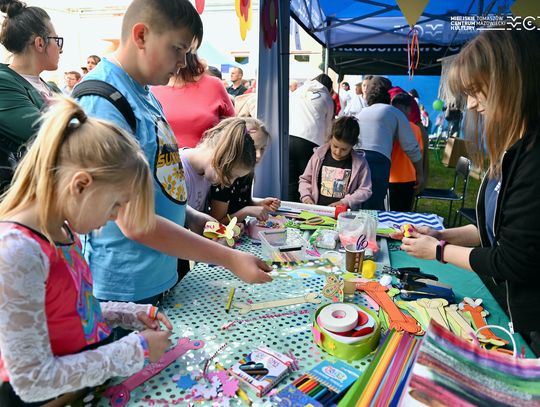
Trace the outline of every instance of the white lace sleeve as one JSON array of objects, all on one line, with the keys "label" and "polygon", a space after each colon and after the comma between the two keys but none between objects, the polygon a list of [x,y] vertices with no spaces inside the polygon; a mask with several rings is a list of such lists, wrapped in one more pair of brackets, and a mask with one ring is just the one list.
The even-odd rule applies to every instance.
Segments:
[{"label": "white lace sleeve", "polygon": [[136,314],[142,311],[148,316],[153,305],[149,304],[142,304],[115,302],[102,302],[101,304],[102,314],[105,320],[112,326],[121,326],[128,329],[141,330],[145,329],[145,325],[138,319]]},{"label": "white lace sleeve", "polygon": [[85,387],[99,385],[110,377],[130,375],[140,370],[144,363],[144,352],[137,334],[133,333],[119,341],[94,350],[60,357],[56,357],[52,354],[44,307],[45,291],[45,283],[48,273],[48,261],[37,242],[15,230],[0,236],[0,351],[12,385],[16,393],[26,402],[31,402],[44,400]]}]

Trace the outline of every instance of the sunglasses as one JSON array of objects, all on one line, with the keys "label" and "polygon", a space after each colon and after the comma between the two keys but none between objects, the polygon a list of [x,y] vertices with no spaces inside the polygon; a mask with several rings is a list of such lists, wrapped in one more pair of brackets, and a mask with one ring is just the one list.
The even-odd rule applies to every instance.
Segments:
[{"label": "sunglasses", "polygon": [[64,38],[63,37],[53,36],[48,36],[47,39],[54,39],[59,49],[62,50],[64,42]]}]

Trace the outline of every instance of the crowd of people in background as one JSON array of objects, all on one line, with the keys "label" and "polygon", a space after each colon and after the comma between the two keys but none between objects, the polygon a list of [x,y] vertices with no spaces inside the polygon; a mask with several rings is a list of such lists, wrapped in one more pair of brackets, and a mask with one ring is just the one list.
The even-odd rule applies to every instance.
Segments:
[{"label": "crowd of people in background", "polygon": [[[47,13],[39,7],[29,7],[18,0],[0,0],[0,9],[5,15],[0,34],[0,41],[12,55],[10,64],[0,64],[0,140],[3,196],[0,207],[0,405],[30,405],[51,400],[70,391],[100,384],[110,377],[132,375],[147,361],[157,361],[169,345],[169,332],[159,330],[160,323],[171,330],[171,323],[156,307],[189,270],[189,260],[222,265],[247,284],[271,282],[270,267],[252,254],[235,250],[201,236],[207,221],[228,221],[228,215],[264,220],[281,205],[278,197],[252,198],[254,171],[272,137],[263,123],[256,119],[256,81],[245,82],[242,69],[234,66],[225,87],[220,70],[205,65],[196,55],[204,34],[201,18],[189,0],[132,0],[122,21],[120,48],[108,57],[89,56],[85,68],[66,72],[63,90],[41,79],[42,72],[57,70],[64,42]],[[471,121],[488,127],[476,141],[480,154],[485,150],[490,168],[479,199],[479,225],[441,232],[422,228],[404,240],[404,249],[416,257],[433,258],[439,237],[450,243],[442,260],[506,281],[509,311],[516,310],[515,325],[537,352],[540,348],[539,301],[531,282],[537,282],[539,199],[535,199],[539,120],[538,77],[538,32],[484,32],[460,53],[450,79],[453,89],[468,95]],[[426,138],[429,121],[415,91],[406,92],[381,76],[365,76],[353,89],[344,81],[337,92],[329,75],[323,73],[310,80],[289,83],[289,200],[329,206],[345,205],[351,208],[410,210],[414,195],[422,188],[427,177]],[[111,101],[97,94],[83,96],[76,102],[68,97],[80,81],[97,80],[112,85],[128,104],[135,123]],[[456,113],[447,120],[457,127],[462,115]]]},{"label": "crowd of people in background", "polygon": [[[427,151],[423,148],[428,142],[427,131],[421,121],[420,109],[415,99],[401,88],[393,87],[388,79],[380,76],[366,75],[361,82],[357,83],[353,92],[348,82],[341,82],[339,94],[334,91],[332,79],[327,74],[321,74],[312,80],[304,82],[300,88],[295,81],[290,84],[289,145],[289,199],[323,205],[346,204],[353,209],[366,209],[411,211],[414,197],[423,187],[427,172]],[[330,129],[344,118],[354,120],[359,129],[359,136],[350,150],[346,144],[341,146],[344,153],[339,160],[336,143],[341,139]],[[351,160],[351,150],[357,150],[369,164],[361,171],[368,172],[369,184],[354,182],[358,169]],[[317,161],[317,171],[314,178],[312,164]],[[329,178],[333,178],[333,188],[328,188]],[[395,169],[391,175],[391,164]]]}]

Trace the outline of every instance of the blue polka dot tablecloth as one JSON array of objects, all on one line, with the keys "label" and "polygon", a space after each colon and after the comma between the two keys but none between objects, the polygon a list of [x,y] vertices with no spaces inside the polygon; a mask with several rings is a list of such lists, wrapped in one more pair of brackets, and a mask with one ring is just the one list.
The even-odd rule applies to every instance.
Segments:
[{"label": "blue polka dot tablecloth", "polygon": [[[208,372],[215,372],[214,361],[228,368],[241,359],[258,346],[263,345],[285,354],[294,356],[299,368],[279,383],[278,388],[290,383],[323,360],[336,360],[315,345],[311,331],[313,314],[317,308],[330,300],[324,298],[321,304],[304,304],[253,311],[243,315],[233,306],[228,314],[225,309],[231,287],[235,287],[234,302],[254,303],[302,296],[311,292],[320,293],[325,283],[325,275],[306,278],[292,278],[276,277],[272,283],[257,285],[245,284],[225,268],[198,263],[165,299],[162,309],[174,325],[173,342],[182,337],[203,340],[206,344],[202,349],[186,353],[165,369],[132,392],[128,406],[170,405],[189,406],[190,400],[185,398],[190,392],[177,386],[178,377],[202,370],[206,360],[216,353]],[[244,237],[237,249],[250,252],[261,257],[261,246]],[[389,265],[388,247],[385,240],[381,240],[378,266]],[[258,398],[247,387],[243,386],[255,406],[272,406],[269,397]],[[349,363],[362,372],[371,360],[369,357]],[[100,406],[109,406],[109,399],[96,397],[88,404]],[[356,294],[344,300],[368,306],[364,298]],[[230,400],[232,405],[246,405],[238,398]],[[209,401],[198,405],[216,405]],[[120,382],[116,379],[112,384]]]}]

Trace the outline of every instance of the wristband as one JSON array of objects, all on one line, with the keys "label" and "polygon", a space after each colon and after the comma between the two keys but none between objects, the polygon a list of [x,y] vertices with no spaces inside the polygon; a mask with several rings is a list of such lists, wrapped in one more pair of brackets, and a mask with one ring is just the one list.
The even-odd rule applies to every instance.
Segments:
[{"label": "wristband", "polygon": [[147,340],[143,335],[139,334],[138,335],[142,349],[143,348],[145,363],[149,362],[149,346]]},{"label": "wristband", "polygon": [[444,260],[444,247],[446,246],[447,242],[441,239],[436,247],[436,260],[444,264],[448,263],[445,261]]}]

